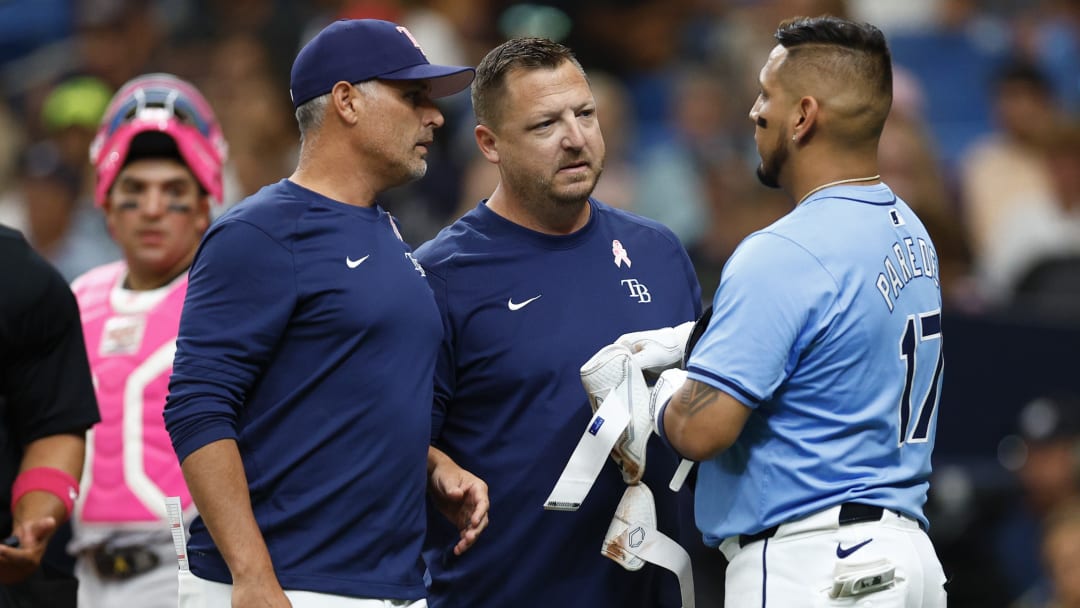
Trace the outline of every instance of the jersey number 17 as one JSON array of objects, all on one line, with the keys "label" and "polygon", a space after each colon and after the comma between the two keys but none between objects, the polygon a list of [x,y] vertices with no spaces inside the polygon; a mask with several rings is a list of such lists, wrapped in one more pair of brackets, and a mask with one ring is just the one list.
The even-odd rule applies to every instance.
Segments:
[{"label": "jersey number 17", "polygon": [[[903,334],[899,344],[899,355],[905,366],[905,384],[900,402],[899,423],[899,445],[910,443],[922,443],[927,441],[932,417],[937,408],[940,397],[939,387],[944,361],[941,340],[941,315],[939,310],[917,315],[911,315],[907,317]],[[913,385],[919,360],[917,356],[918,346],[931,340],[936,341],[938,354],[932,379],[926,393],[916,413],[917,417],[914,426],[909,429],[911,425],[913,405],[912,400]]]}]

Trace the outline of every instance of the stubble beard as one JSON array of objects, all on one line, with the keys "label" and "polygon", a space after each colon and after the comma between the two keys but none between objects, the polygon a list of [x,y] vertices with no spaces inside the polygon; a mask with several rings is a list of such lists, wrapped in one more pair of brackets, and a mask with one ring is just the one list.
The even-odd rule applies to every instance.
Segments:
[{"label": "stubble beard", "polygon": [[553,214],[573,213],[586,203],[597,183],[602,171],[601,166],[593,173],[560,185],[556,185],[557,175],[538,175],[510,174],[511,181],[516,184],[521,203],[532,210],[535,214],[546,216]]},{"label": "stubble beard", "polygon": [[421,159],[419,160],[413,160],[400,167],[400,177],[392,187],[401,186],[423,178],[426,174],[428,167],[426,160]]},{"label": "stubble beard", "polygon": [[584,204],[592,194],[599,180],[602,170],[602,166],[594,172],[574,181],[561,189],[556,186],[554,178],[548,180],[544,187],[548,198],[556,207],[561,208]]}]

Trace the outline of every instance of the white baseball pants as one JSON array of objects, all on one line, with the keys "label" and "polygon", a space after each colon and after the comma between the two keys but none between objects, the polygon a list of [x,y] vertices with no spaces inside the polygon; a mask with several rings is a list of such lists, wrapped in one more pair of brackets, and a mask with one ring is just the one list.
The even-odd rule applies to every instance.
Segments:
[{"label": "white baseball pants", "polygon": [[[187,570],[179,570],[179,601],[178,608],[232,608],[232,585],[199,578]],[[294,608],[427,608],[426,600],[421,599],[416,601],[381,599],[354,598],[307,591],[286,590],[285,593]]]},{"label": "white baseball pants", "polygon": [[780,525],[773,537],[740,546],[738,537],[727,538],[719,547],[729,562],[726,573],[725,608],[848,608],[859,607],[890,608],[946,608],[945,574],[929,538],[916,521],[886,509],[880,521],[854,523],[840,526],[838,506]]}]

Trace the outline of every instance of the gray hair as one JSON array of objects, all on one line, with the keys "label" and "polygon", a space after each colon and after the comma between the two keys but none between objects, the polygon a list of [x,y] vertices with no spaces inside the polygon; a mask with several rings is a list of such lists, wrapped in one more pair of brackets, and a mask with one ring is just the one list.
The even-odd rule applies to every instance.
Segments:
[{"label": "gray hair", "polygon": [[[307,101],[296,109],[295,115],[301,135],[301,139],[310,134],[314,134],[322,126],[324,117],[330,102],[331,93],[327,93]],[[368,96],[374,93],[377,80],[373,79],[352,84],[363,96]]]},{"label": "gray hair", "polygon": [[300,105],[296,110],[295,115],[299,128],[302,140],[310,133],[318,130],[322,125],[323,121],[330,99],[330,92],[329,93],[316,97]]}]

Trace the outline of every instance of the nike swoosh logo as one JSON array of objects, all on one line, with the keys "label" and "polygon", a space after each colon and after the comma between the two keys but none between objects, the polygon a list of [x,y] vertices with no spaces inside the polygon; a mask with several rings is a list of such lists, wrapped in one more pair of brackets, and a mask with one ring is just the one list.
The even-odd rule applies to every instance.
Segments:
[{"label": "nike swoosh logo", "polygon": [[849,556],[861,548],[870,543],[873,539],[871,538],[846,549],[843,548],[839,542],[836,549],[836,555],[838,559],[843,559]]},{"label": "nike swoosh logo", "polygon": [[346,261],[348,268],[352,269],[357,267],[370,257],[370,254],[356,260],[353,260],[347,256]]},{"label": "nike swoosh logo", "polygon": [[534,301],[540,298],[542,294],[519,303],[515,303],[512,298],[508,299],[507,305],[510,311],[517,311]]}]

